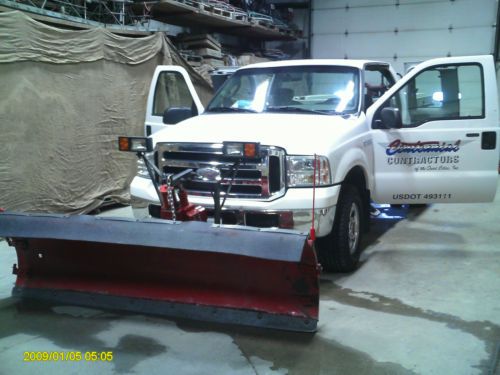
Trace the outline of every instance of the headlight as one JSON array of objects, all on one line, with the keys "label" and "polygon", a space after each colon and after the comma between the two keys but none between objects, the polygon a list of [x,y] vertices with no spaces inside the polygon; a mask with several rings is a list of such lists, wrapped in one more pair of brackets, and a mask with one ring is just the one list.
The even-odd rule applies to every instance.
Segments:
[{"label": "headlight", "polygon": [[[149,179],[150,177],[146,166],[142,158],[138,158],[137,163],[137,176],[140,177]],[[145,157],[152,163],[154,163],[154,152],[148,152],[150,153],[145,153]]]},{"label": "headlight", "polygon": [[[287,183],[288,187],[309,187],[313,186],[314,170],[314,156],[287,156]],[[316,170],[316,186],[331,185],[331,176],[329,162],[325,156],[316,156],[317,163]]]}]

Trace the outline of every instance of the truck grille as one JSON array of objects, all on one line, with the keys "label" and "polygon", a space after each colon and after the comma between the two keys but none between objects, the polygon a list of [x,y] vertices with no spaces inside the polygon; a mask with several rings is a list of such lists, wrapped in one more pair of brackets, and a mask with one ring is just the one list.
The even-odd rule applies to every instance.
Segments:
[{"label": "truck grille", "polygon": [[[285,178],[284,173],[285,153],[283,149],[271,146],[260,146],[261,157],[256,160],[246,161],[240,164],[228,197],[271,200],[283,195],[285,191]],[[157,164],[164,173],[178,173],[188,168],[194,169],[210,167],[217,168],[221,171],[222,183],[222,195],[227,190],[232,178],[232,168],[235,159],[223,155],[223,143],[159,143],[157,150]],[[190,194],[206,196],[211,194],[212,189],[210,184],[200,181],[189,181],[183,184]]]}]

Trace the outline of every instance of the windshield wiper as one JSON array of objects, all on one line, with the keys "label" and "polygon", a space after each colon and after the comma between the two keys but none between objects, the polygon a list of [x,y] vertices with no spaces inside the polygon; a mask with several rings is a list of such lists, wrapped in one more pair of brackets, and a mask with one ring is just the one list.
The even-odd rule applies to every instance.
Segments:
[{"label": "windshield wiper", "polygon": [[299,107],[291,106],[271,106],[266,108],[266,112],[285,112],[306,113],[312,113],[325,115],[334,114],[340,114],[340,113],[330,110],[320,110],[308,109]]},{"label": "windshield wiper", "polygon": [[252,109],[243,108],[231,107],[213,107],[207,109],[207,112],[221,113],[230,112],[238,112],[251,113],[255,113],[258,112]]}]

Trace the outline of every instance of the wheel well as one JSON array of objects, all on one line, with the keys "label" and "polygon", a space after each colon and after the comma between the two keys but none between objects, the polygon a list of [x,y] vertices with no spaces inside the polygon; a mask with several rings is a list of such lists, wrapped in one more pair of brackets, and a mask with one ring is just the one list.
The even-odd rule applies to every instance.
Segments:
[{"label": "wheel well", "polygon": [[364,172],[362,168],[358,166],[357,166],[353,168],[352,168],[346,176],[344,180],[344,183],[356,186],[360,191],[362,190],[366,190],[366,180]]},{"label": "wheel well", "polygon": [[360,193],[363,204],[363,230],[368,232],[370,221],[370,206],[371,202],[370,197],[370,192],[367,186],[367,182],[363,168],[359,166],[356,166],[349,171],[344,180],[342,184],[348,184],[356,187]]}]

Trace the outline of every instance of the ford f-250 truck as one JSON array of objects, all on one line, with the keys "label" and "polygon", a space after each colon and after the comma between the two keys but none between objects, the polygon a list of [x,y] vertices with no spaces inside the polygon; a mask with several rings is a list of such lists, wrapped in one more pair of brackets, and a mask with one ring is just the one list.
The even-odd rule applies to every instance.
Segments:
[{"label": "ford f-250 truck", "polygon": [[[361,234],[369,227],[369,201],[399,204],[412,204],[492,201],[496,192],[498,153],[498,110],[495,68],[492,56],[468,56],[436,59],[421,63],[398,81],[391,67],[383,62],[347,60],[304,60],[261,63],[239,69],[219,90],[204,110],[186,73],[179,67],[159,66],[153,78],[147,107],[146,130],[153,138],[155,151],[148,156],[163,172],[172,173],[188,168],[218,167],[221,171],[223,191],[226,195],[222,216],[223,223],[265,227],[289,228],[304,231],[310,227],[312,219],[313,185],[315,180],[315,227],[318,238],[316,245],[320,262],[326,270],[352,271],[359,261]],[[140,163],[138,173],[131,185],[132,206],[137,218],[157,213],[158,199],[144,166]],[[260,159],[240,165],[235,175],[223,151],[232,142],[255,142],[259,144]],[[185,183],[192,202],[210,209],[214,206],[209,187],[199,180]]]}]

